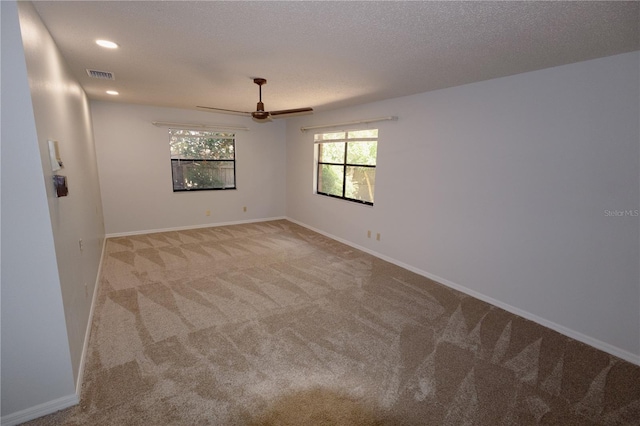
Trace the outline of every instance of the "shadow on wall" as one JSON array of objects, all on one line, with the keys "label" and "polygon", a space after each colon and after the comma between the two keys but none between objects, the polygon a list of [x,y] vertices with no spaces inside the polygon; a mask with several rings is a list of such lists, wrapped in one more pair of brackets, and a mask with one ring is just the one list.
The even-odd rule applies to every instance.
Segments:
[{"label": "shadow on wall", "polygon": [[363,401],[345,393],[323,388],[315,388],[281,396],[272,402],[254,421],[250,422],[250,426],[280,426],[319,425],[362,426],[379,426],[390,424],[388,420],[385,420],[379,410]]}]

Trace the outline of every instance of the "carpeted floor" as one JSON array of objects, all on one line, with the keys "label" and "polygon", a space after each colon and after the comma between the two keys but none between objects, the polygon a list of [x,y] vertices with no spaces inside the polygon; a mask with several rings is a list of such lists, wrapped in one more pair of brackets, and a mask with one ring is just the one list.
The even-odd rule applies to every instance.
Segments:
[{"label": "carpeted floor", "polygon": [[75,407],[32,421],[29,425],[503,425],[640,425],[640,368],[509,313],[287,221],[276,221],[108,239],[80,403]]}]

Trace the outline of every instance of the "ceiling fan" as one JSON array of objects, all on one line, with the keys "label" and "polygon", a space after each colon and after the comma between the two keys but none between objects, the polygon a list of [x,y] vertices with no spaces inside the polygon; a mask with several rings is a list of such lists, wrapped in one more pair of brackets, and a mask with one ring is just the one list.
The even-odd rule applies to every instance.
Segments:
[{"label": "ceiling fan", "polygon": [[203,106],[196,106],[200,108],[218,111],[236,113],[250,115],[254,120],[262,122],[271,121],[270,118],[286,118],[286,117],[300,114],[313,112],[313,109],[309,107],[293,109],[273,111],[265,111],[263,102],[262,101],[262,95],[261,90],[263,85],[267,83],[267,80],[263,78],[254,78],[253,82],[259,86],[259,100],[257,104],[256,111],[252,112],[225,109]]}]

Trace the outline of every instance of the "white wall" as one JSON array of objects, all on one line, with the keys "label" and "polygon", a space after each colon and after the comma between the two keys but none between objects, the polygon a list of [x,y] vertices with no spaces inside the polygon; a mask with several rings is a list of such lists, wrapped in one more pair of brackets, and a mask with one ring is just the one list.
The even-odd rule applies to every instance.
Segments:
[{"label": "white wall", "polygon": [[[289,120],[287,124],[287,215],[294,220],[399,262],[419,271],[617,355],[640,364],[640,237],[638,216],[608,216],[606,211],[636,211],[640,208],[639,53],[635,52],[599,59]],[[369,207],[312,194],[313,162],[312,132],[300,133],[300,126],[335,123],[390,115],[400,116],[397,122],[379,122],[380,134],[375,205]],[[381,233],[381,241],[367,238],[367,230]]]},{"label": "white wall", "polygon": [[1,409],[3,425],[8,415],[42,404],[67,397],[75,392],[73,373],[51,223],[44,176],[41,164],[34,116],[26,71],[25,56],[19,26],[16,2],[1,1],[1,52],[2,117],[1,132],[1,224],[2,228],[1,315],[1,380],[2,386]]},{"label": "white wall", "polygon": [[[89,321],[92,298],[95,290],[104,237],[104,227],[96,158],[88,99],[81,87],[71,74],[64,59],[31,3],[20,3],[20,19],[37,131],[42,167],[44,171],[49,209],[54,239],[74,374],[77,380]],[[58,141],[60,155],[65,167],[55,173],[67,176],[69,196],[57,198],[51,181],[53,174],[49,157],[48,143],[49,139]],[[84,249],[80,250],[80,239]]]},{"label": "white wall", "polygon": [[[102,102],[91,103],[97,148],[92,147],[92,121],[86,97],[71,75],[45,27],[29,3],[2,2],[2,139],[1,162],[2,285],[1,338],[3,424],[35,408],[46,411],[76,402],[74,381],[78,376],[103,236],[102,210],[109,234],[263,219],[287,215],[295,220],[386,257],[514,311],[640,364],[640,234],[637,216],[607,216],[606,212],[639,210],[639,56],[637,52],[294,119],[287,123],[257,124],[243,117]],[[299,133],[299,126],[396,114],[401,121],[381,123],[375,207],[369,207],[312,195],[313,154],[312,135]],[[237,190],[172,193],[167,130],[150,125],[153,120],[248,125],[249,132],[237,132]],[[69,182],[70,197],[54,198],[46,154],[46,139],[58,139]],[[380,242],[365,237],[368,229],[383,234]],[[83,239],[85,250],[79,251],[78,239]]]},{"label": "white wall", "polygon": [[[77,403],[76,385],[81,375],[83,353],[87,342],[93,296],[95,292],[104,237],[104,228],[90,113],[87,97],[73,77],[49,33],[30,2],[2,2],[2,247],[3,255],[2,284],[2,423],[13,424]],[[48,139],[58,140],[64,168],[56,173],[68,176],[69,197],[55,198],[48,148]],[[83,251],[79,245],[79,240],[83,241]]]},{"label": "white wall", "polygon": [[[119,234],[155,230],[198,226],[281,217],[285,215],[285,122],[275,120],[269,123],[256,123],[246,117],[187,110],[97,101],[91,102],[106,230],[107,234]],[[248,131],[236,130],[236,190],[173,192],[172,187],[168,129],[151,125],[153,121],[244,126],[249,127]],[[204,215],[208,209],[211,216]]]}]

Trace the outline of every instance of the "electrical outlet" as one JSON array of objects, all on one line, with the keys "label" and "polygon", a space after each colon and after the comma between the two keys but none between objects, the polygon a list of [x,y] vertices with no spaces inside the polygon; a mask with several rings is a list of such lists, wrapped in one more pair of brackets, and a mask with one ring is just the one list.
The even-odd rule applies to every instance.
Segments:
[{"label": "electrical outlet", "polygon": [[82,252],[84,248],[84,244],[82,239],[81,238],[78,242],[79,246],[79,250]]},{"label": "electrical outlet", "polygon": [[378,233],[376,235],[376,240],[379,241],[380,241],[381,235],[382,234]]},{"label": "electrical outlet", "polygon": [[243,208],[244,213],[245,212],[247,211],[247,207],[245,205]]},{"label": "electrical outlet", "polygon": [[206,216],[210,216],[211,215],[211,211],[210,210],[206,210],[205,214]]},{"label": "electrical outlet", "polygon": [[367,238],[371,238],[371,232],[369,229],[367,232]]}]

